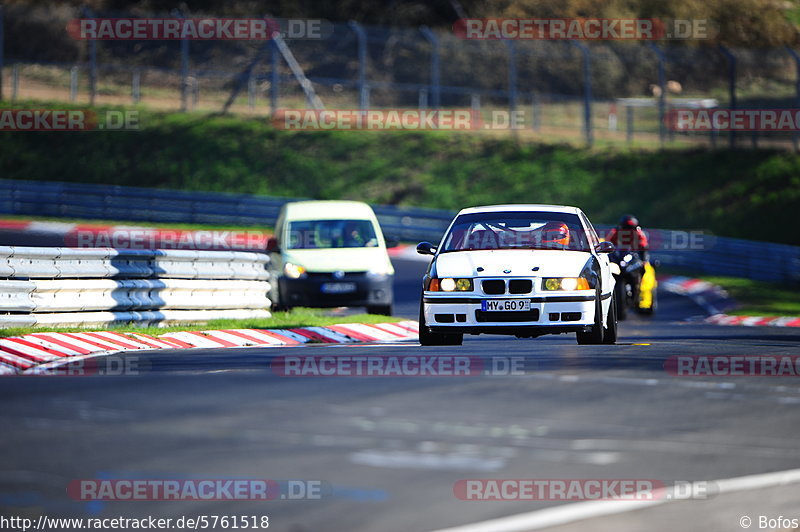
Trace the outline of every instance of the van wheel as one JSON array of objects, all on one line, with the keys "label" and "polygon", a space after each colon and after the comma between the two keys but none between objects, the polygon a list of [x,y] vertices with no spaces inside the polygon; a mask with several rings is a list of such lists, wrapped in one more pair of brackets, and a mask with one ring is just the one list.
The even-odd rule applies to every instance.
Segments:
[{"label": "van wheel", "polygon": [[392,314],[392,304],[382,305],[367,306],[366,310],[368,314],[391,316]]}]

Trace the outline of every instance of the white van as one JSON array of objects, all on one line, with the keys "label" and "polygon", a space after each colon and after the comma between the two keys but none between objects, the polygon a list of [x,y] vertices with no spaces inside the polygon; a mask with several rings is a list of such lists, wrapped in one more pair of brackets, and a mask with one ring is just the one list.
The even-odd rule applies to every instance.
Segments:
[{"label": "white van", "polygon": [[370,206],[362,202],[346,201],[304,201],[288,203],[281,209],[276,224],[274,237],[270,239],[267,248],[271,256],[272,288],[271,296],[274,310],[284,310],[298,306],[317,307],[366,306],[368,313],[390,315],[392,311],[394,270],[387,253],[386,244],[377,219]]}]

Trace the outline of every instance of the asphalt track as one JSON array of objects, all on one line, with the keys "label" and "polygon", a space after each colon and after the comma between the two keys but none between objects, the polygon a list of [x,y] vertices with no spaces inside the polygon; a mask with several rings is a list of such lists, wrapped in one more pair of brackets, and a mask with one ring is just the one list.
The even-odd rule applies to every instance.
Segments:
[{"label": "asphalt track", "polygon": [[[612,346],[578,346],[572,334],[525,340],[501,337],[466,337],[463,347],[422,348],[415,344],[226,349],[136,353],[139,375],[75,377],[13,377],[1,379],[0,516],[124,516],[269,515],[271,530],[291,532],[332,531],[409,532],[449,527],[559,505],[560,501],[520,502],[461,501],[453,495],[456,481],[471,478],[638,478],[664,481],[719,479],[800,467],[799,382],[791,378],[673,377],[663,370],[666,357],[682,354],[800,354],[800,334],[789,329],[720,327],[685,320],[702,312],[685,298],[661,294],[659,314],[650,320],[635,316],[620,324],[620,344]],[[71,479],[253,478],[322,480],[326,489],[320,500],[78,502],[65,494]],[[269,368],[275,356],[302,354],[465,354],[478,356],[491,365],[517,356],[524,358],[524,375],[452,377],[280,377]],[[416,318],[423,263],[397,260],[397,314]],[[643,523],[652,530],[713,530],[675,521],[681,516],[665,511]],[[719,530],[741,530],[733,516],[721,515]],[[725,505],[702,501],[699,512],[724,512]],[[639,530],[633,525],[616,525],[612,530]]]}]

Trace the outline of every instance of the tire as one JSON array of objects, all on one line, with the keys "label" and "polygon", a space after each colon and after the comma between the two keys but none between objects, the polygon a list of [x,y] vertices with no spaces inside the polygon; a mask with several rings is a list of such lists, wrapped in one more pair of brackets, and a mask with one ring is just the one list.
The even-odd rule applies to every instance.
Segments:
[{"label": "tire", "polygon": [[616,294],[612,294],[612,300],[609,306],[608,326],[604,328],[602,343],[605,344],[615,344],[618,338],[618,324],[617,309]]},{"label": "tire", "polygon": [[624,282],[620,277],[616,282],[614,292],[615,304],[617,319],[621,321],[626,319],[627,315],[627,296]]},{"label": "tire", "polygon": [[600,297],[600,293],[599,289],[596,293],[595,317],[594,324],[588,332],[578,331],[576,334],[577,343],[583,345],[595,345],[603,343],[602,306]]},{"label": "tire", "polygon": [[367,306],[366,310],[368,314],[391,316],[392,314],[392,304],[382,305]]},{"label": "tire", "polygon": [[420,303],[419,322],[419,341],[422,346],[435,346],[462,345],[463,339],[463,334],[447,334],[430,332],[425,322],[423,306],[422,302]]},{"label": "tire", "polygon": [[278,301],[273,302],[271,306],[271,311],[276,312],[287,312],[291,310],[290,306],[283,304],[278,298]]}]

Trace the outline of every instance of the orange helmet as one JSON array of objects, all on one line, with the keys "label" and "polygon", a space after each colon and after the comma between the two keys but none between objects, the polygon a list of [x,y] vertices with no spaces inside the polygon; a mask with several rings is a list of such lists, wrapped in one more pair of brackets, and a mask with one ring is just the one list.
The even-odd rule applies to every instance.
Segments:
[{"label": "orange helmet", "polygon": [[542,243],[552,243],[566,246],[569,245],[570,239],[570,233],[567,224],[562,222],[547,222],[540,230],[542,234]]}]

